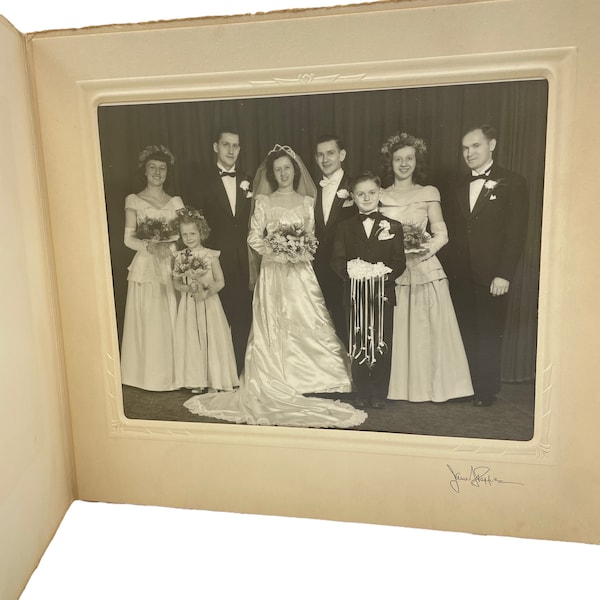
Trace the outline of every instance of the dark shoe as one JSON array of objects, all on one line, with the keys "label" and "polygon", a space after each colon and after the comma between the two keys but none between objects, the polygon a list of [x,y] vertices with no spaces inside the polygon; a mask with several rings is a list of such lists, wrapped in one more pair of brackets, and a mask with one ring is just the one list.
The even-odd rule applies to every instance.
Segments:
[{"label": "dark shoe", "polygon": [[380,398],[374,397],[372,400],[371,404],[373,408],[384,408],[386,404],[386,402],[385,398]]},{"label": "dark shoe", "polygon": [[473,402],[473,406],[484,407],[491,406],[494,401],[494,397],[490,395],[478,395],[474,397]]},{"label": "dark shoe", "polygon": [[363,396],[355,395],[354,397],[353,404],[357,407],[361,408],[369,406],[369,400],[368,398]]}]

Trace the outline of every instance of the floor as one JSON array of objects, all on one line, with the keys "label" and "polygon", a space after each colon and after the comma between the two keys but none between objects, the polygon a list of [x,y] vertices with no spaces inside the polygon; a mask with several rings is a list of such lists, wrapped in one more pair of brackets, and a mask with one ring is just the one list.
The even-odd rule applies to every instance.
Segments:
[{"label": "floor", "polygon": [[[412,403],[404,401],[388,401],[385,407],[379,409],[367,408],[368,418],[362,425],[353,428],[357,430],[456,437],[526,441],[532,438],[534,425],[534,383],[503,383],[501,392],[493,405],[486,407],[474,407],[469,399],[451,400],[444,403]],[[186,390],[167,392],[150,392],[123,385],[124,414],[131,419],[195,422],[223,422],[191,414],[182,404],[192,395]],[[341,393],[339,399],[351,401]]]}]

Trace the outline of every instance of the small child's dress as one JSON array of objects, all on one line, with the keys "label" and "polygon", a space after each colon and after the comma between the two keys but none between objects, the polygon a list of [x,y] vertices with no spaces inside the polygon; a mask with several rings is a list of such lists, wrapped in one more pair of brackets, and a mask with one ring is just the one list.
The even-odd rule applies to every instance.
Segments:
[{"label": "small child's dress", "polygon": [[[175,380],[178,387],[198,388],[207,387],[217,390],[231,390],[239,384],[230,328],[218,294],[214,294],[204,300],[196,301],[190,293],[182,292],[177,313],[175,335]],[[173,271],[175,277],[177,272],[185,268],[185,263],[192,257],[200,259],[206,269],[198,280],[200,286],[214,281],[211,265],[211,258],[220,256],[220,251],[203,248],[185,249],[176,253]],[[183,284],[189,284],[191,280],[185,274],[182,278]]]}]

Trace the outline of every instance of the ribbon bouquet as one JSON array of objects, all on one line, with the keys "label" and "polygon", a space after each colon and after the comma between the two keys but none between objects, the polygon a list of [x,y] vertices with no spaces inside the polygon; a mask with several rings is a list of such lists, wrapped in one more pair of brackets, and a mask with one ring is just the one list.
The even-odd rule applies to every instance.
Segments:
[{"label": "ribbon bouquet", "polygon": [[383,320],[384,304],[386,300],[384,286],[386,275],[393,270],[380,262],[376,263],[370,263],[359,258],[348,261],[347,270],[351,284],[351,300],[349,329],[350,333],[349,349],[351,358],[362,364],[366,363],[370,369],[377,360],[378,355],[383,355],[387,350],[387,345],[384,341]]}]

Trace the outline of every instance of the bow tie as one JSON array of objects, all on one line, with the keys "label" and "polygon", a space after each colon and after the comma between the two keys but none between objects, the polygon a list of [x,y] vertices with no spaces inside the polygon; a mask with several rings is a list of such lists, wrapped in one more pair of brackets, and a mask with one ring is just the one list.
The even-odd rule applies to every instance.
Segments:
[{"label": "bow tie", "polygon": [[226,171],[221,170],[220,169],[219,174],[221,177],[235,177],[236,175],[235,171]]},{"label": "bow tie", "polygon": [[367,219],[372,219],[376,221],[380,219],[381,215],[378,211],[372,211],[374,212],[366,213],[359,213],[359,217],[363,222]]},{"label": "bow tie", "polygon": [[323,188],[324,188],[330,185],[335,185],[337,186],[339,182],[331,179],[325,178],[323,178],[319,183],[319,185]]},{"label": "bow tie", "polygon": [[481,179],[485,180],[488,179],[490,173],[488,170],[488,172],[476,175],[471,174],[469,181],[472,182]]}]

